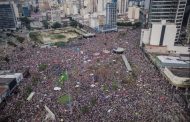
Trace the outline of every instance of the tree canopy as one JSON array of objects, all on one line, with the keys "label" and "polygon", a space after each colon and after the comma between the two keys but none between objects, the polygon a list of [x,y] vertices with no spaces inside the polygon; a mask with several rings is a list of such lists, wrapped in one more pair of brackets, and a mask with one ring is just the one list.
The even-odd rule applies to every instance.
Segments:
[{"label": "tree canopy", "polygon": [[57,28],[61,28],[62,25],[58,22],[54,22],[56,23],[53,23],[52,28],[56,29]]},{"label": "tree canopy", "polygon": [[30,24],[31,20],[26,17],[21,17],[20,20],[26,27],[26,28],[30,30],[31,26],[30,28]]},{"label": "tree canopy", "polygon": [[47,20],[43,20],[42,22],[45,29],[48,29],[49,24]]}]

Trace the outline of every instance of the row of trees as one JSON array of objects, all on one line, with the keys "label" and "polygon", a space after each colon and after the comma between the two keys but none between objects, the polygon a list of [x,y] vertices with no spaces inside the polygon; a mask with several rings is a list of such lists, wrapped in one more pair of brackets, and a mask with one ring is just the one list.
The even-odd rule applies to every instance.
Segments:
[{"label": "row of trees", "polygon": [[[70,18],[70,26],[74,27],[77,28],[75,27],[83,28],[83,25],[79,23],[75,20],[70,17],[69,20]],[[56,22],[52,24],[51,27],[51,28],[56,29],[57,28],[61,28],[62,26],[62,24],[58,22]],[[49,27],[49,24],[47,20],[42,21],[43,24],[46,29],[50,28]],[[65,26],[67,26],[66,24]]]},{"label": "row of trees", "polygon": [[[60,28],[63,26],[58,22],[56,22],[51,25],[51,26],[53,29]],[[48,29],[49,28],[49,24],[47,20],[43,20],[42,22],[45,29]]]},{"label": "row of trees", "polygon": [[83,25],[78,22],[70,17],[69,20],[70,18],[70,26],[75,27],[83,28]]},{"label": "row of trees", "polygon": [[[50,25],[47,20],[43,20],[42,22],[45,29],[48,29],[49,27],[54,28],[52,29],[61,28],[62,26],[62,24],[58,22],[53,23],[50,27],[49,24]],[[136,27],[136,28],[141,26],[143,24],[140,22],[134,22],[136,23],[128,22],[117,22],[117,25],[120,26],[131,26]],[[22,17],[21,19],[20,17],[20,20],[25,27],[26,25],[26,28],[30,30],[31,29],[30,24],[31,20],[26,17]],[[79,23],[75,20],[70,17],[69,20],[70,18],[70,26],[74,27],[77,28],[75,27],[83,28],[83,25]]]},{"label": "row of trees", "polygon": [[63,27],[62,26],[59,22],[54,22],[56,23],[53,23],[51,27],[54,29],[59,28]]},{"label": "row of trees", "polygon": [[[31,28],[30,24],[32,21],[26,17],[21,17],[23,18],[20,18],[21,23],[28,29],[30,30]],[[51,27],[55,29],[57,28],[61,28],[63,26],[58,22],[54,22],[56,23],[53,23]],[[48,29],[49,28],[49,24],[47,20],[43,20],[42,22],[45,29]]]},{"label": "row of trees", "polygon": [[[54,22],[51,26],[50,24],[47,20],[43,20],[42,23],[45,29],[51,28],[50,27],[54,29],[59,28],[63,27],[61,26],[67,26],[67,24],[63,24],[63,25],[61,23],[57,22]],[[32,22],[29,18],[25,17],[21,17],[23,18],[20,18],[21,23],[29,30],[31,29],[30,24]],[[79,23],[75,20],[70,17],[69,20],[70,18],[70,26],[75,27],[83,28],[83,25]]]},{"label": "row of trees", "polygon": [[128,22],[118,22],[117,25],[120,26],[130,26],[139,27],[143,24],[140,22],[134,22],[136,23]]}]

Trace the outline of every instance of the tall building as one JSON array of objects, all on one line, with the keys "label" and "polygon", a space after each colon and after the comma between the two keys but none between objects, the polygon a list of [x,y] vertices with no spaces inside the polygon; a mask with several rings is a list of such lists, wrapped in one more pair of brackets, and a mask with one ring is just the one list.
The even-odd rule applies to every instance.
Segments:
[{"label": "tall building", "polygon": [[[175,19],[177,14],[175,13],[180,12],[181,12],[181,17],[183,14],[182,12],[185,10],[181,10],[185,8],[185,3],[186,5],[187,0],[151,0],[150,6],[149,21],[150,22],[160,22],[162,20],[166,20],[168,22],[175,22]],[[184,4],[183,5],[183,6],[180,5]]]},{"label": "tall building", "polygon": [[16,30],[17,26],[17,17],[19,17],[18,10],[16,4],[13,2],[0,2],[0,30],[6,30],[8,29],[12,30]]},{"label": "tall building", "polygon": [[98,4],[97,2],[98,6],[97,11],[101,13],[102,12],[104,11],[104,0],[98,0]]},{"label": "tall building", "polygon": [[145,0],[144,5],[144,9],[147,10],[149,9],[150,4],[150,0]]},{"label": "tall building", "polygon": [[62,4],[66,1],[64,0],[58,0],[56,1],[60,4]]},{"label": "tall building", "polygon": [[90,17],[90,27],[95,29],[98,28],[99,24],[98,17],[97,13],[93,13],[95,14],[91,14]]},{"label": "tall building", "polygon": [[61,22],[61,10],[53,10],[53,9],[49,12],[51,12],[51,22]]},{"label": "tall building", "polygon": [[175,41],[177,42],[179,39],[182,23],[185,9],[187,1],[188,0],[151,0],[150,6],[149,9],[149,23],[154,22],[160,22],[162,20],[166,20],[168,22],[175,23],[177,28],[176,36]]},{"label": "tall building", "polygon": [[98,5],[97,0],[89,0],[89,6],[88,6],[91,13],[97,12],[98,7],[97,9],[98,6],[96,5]]},{"label": "tall building", "polygon": [[79,0],[79,9],[85,8],[84,7],[84,0]]},{"label": "tall building", "polygon": [[22,15],[25,17],[29,17],[30,15],[31,10],[31,6],[27,1],[22,7]]},{"label": "tall building", "polygon": [[140,46],[143,46],[144,43],[145,48],[148,52],[157,53],[170,53],[185,54],[189,54],[189,48],[188,46],[176,45],[175,44],[175,35],[177,31],[176,24],[174,23],[167,23],[166,20],[162,20],[161,22],[154,22],[152,23],[152,27],[148,29],[142,29],[141,32],[141,37]]},{"label": "tall building", "polygon": [[187,43],[190,44],[190,14],[188,19],[187,26],[187,36],[186,34],[187,39]]},{"label": "tall building", "polygon": [[128,6],[128,0],[118,0],[117,2],[118,14],[120,14],[121,15],[126,13]]},{"label": "tall building", "polygon": [[113,30],[117,30],[117,3],[115,2],[110,2],[112,3],[107,3],[106,6],[106,26],[108,27],[106,27],[109,31],[109,29]]},{"label": "tall building", "polygon": [[142,29],[141,32],[141,44],[144,43],[146,45],[163,46],[167,46],[168,42],[174,41],[175,37],[175,34],[177,30],[176,27],[175,23],[166,23],[166,21],[162,20],[162,22],[154,22],[152,23],[152,27],[148,29]]},{"label": "tall building", "polygon": [[176,29],[176,25],[174,24],[167,23],[164,21],[160,22],[162,23],[156,23],[156,22],[152,24],[152,29],[150,39],[150,45],[165,46],[169,43],[167,42],[172,42],[175,38]]},{"label": "tall building", "polygon": [[128,10],[128,17],[130,21],[134,21],[137,20],[138,22],[140,15],[139,16],[140,12],[140,8],[136,6],[131,6],[133,7],[129,7]]},{"label": "tall building", "polygon": [[40,2],[38,3],[39,5],[39,10],[42,12],[44,12],[52,9],[49,8],[51,8],[48,1],[41,1],[43,0],[37,2]]},{"label": "tall building", "polygon": [[57,0],[48,0],[47,2],[49,3],[50,7],[53,7],[58,5],[59,4]]},{"label": "tall building", "polygon": [[176,39],[175,40],[176,42],[179,41],[181,31],[183,19],[184,18],[184,14],[187,2],[187,0],[179,0],[178,3],[178,5],[175,19],[176,27],[177,28]]},{"label": "tall building", "polygon": [[112,2],[112,0],[111,0],[103,0],[103,4],[102,2],[103,6],[103,9],[105,12],[106,8],[107,3]]},{"label": "tall building", "polygon": [[117,0],[112,0],[112,3],[116,3],[117,5]]}]

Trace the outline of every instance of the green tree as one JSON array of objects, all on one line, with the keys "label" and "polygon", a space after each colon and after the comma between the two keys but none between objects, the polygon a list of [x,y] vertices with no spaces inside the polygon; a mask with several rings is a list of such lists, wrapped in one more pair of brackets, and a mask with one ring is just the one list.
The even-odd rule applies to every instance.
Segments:
[{"label": "green tree", "polygon": [[20,18],[20,20],[21,22],[26,24],[30,24],[31,20],[30,21],[27,17],[24,17]]},{"label": "green tree", "polygon": [[25,39],[24,37],[17,36],[16,39],[21,43],[23,43]]},{"label": "green tree", "polygon": [[53,23],[52,27],[53,29],[60,28],[61,28],[62,25],[58,22],[54,22],[56,23]]},{"label": "green tree", "polygon": [[22,24],[26,26],[26,28],[30,30],[31,29],[30,24],[31,20],[26,17],[22,17],[21,19],[20,17],[20,22],[21,20]]},{"label": "green tree", "polygon": [[74,20],[72,20],[71,19],[70,26],[75,27],[77,27],[78,23]]},{"label": "green tree", "polygon": [[62,47],[65,46],[65,42],[55,42],[54,45],[58,47]]},{"label": "green tree", "polygon": [[68,17],[71,22],[73,20],[72,17]]},{"label": "green tree", "polygon": [[138,28],[139,27],[143,24],[140,22],[135,22],[133,25]]},{"label": "green tree", "polygon": [[118,22],[117,25],[120,26],[132,26],[132,23],[130,22]]},{"label": "green tree", "polygon": [[31,39],[32,40],[35,42],[42,44],[44,43],[41,41],[41,34],[37,32],[32,32],[28,34],[30,35],[29,36]]},{"label": "green tree", "polygon": [[83,25],[79,23],[79,28],[83,28]]},{"label": "green tree", "polygon": [[49,25],[48,21],[47,20],[43,20],[42,22],[45,29],[48,29]]},{"label": "green tree", "polygon": [[127,26],[132,26],[132,23],[131,22],[127,22],[126,25]]}]

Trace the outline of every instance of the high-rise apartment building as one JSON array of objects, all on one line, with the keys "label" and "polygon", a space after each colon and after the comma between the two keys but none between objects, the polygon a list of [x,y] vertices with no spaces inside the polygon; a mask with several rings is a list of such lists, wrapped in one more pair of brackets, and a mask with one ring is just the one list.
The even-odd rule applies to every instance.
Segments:
[{"label": "high-rise apartment building", "polygon": [[97,12],[97,4],[98,6],[97,0],[90,0],[91,10],[92,13]]},{"label": "high-rise apartment building", "polygon": [[104,11],[106,10],[106,4],[110,2],[112,2],[112,0],[98,0],[98,8],[101,7],[101,10]]},{"label": "high-rise apartment building", "polygon": [[187,43],[190,44],[190,14],[188,19],[187,26],[187,30],[186,28],[187,32],[187,36],[186,34],[187,39]]},{"label": "high-rise apartment building", "polygon": [[61,22],[61,10],[53,10],[53,9],[50,11],[51,15],[51,22]]},{"label": "high-rise apartment building", "polygon": [[117,30],[117,3],[115,2],[110,2],[112,3],[107,3],[106,6],[106,25],[107,27],[105,28],[113,30]]},{"label": "high-rise apartment building", "polygon": [[175,35],[177,31],[176,25],[177,24],[168,22],[168,23],[164,20],[160,21],[162,22],[152,22],[152,27],[148,29],[142,29],[141,32],[141,37],[140,46],[144,46],[144,49],[149,52],[156,53],[168,53],[185,54],[189,54],[189,48],[188,46],[176,45],[175,44]]},{"label": "high-rise apartment building", "polygon": [[79,9],[85,8],[84,7],[84,0],[79,0]]},{"label": "high-rise apartment building", "polygon": [[140,8],[137,6],[131,6],[133,7],[129,7],[128,10],[128,17],[130,21],[133,21],[137,20],[138,22],[140,15],[139,16],[140,12]]},{"label": "high-rise apartment building", "polygon": [[118,0],[117,2],[118,14],[121,15],[125,14],[127,10],[128,6],[128,0]]},{"label": "high-rise apartment building", "polygon": [[150,4],[150,0],[145,0],[144,3],[144,9],[147,10],[149,9]]},{"label": "high-rise apartment building", "polygon": [[17,17],[19,16],[18,14],[18,10],[16,6],[17,5],[13,3],[15,2],[0,2],[0,30],[5,30],[9,29],[12,30],[16,30],[17,26]]},{"label": "high-rise apartment building", "polygon": [[179,41],[181,31],[183,19],[184,18],[184,14],[187,2],[187,0],[178,0],[178,4],[177,9],[175,20],[177,30],[175,42],[176,40],[176,42]]},{"label": "high-rise apartment building", "polygon": [[176,36],[175,41],[177,42],[179,39],[182,23],[185,9],[187,1],[188,0],[151,0],[150,6],[149,9],[149,23],[154,22],[160,22],[162,20],[166,20],[168,22],[175,23],[177,28]]},{"label": "high-rise apartment building", "polygon": [[62,4],[66,1],[64,0],[58,0],[56,1],[60,4]]},{"label": "high-rise apartment building", "polygon": [[22,15],[25,17],[29,17],[31,12],[31,7],[29,3],[27,1],[26,3],[22,5]]},{"label": "high-rise apartment building", "polygon": [[106,1],[102,0],[98,0],[98,4],[97,2],[98,6],[97,11],[101,13],[102,12],[104,11],[104,2]]}]

